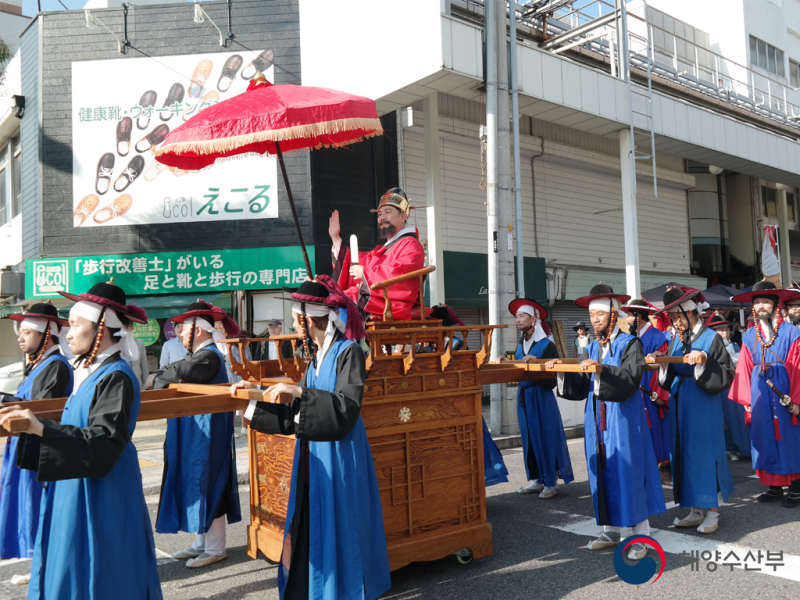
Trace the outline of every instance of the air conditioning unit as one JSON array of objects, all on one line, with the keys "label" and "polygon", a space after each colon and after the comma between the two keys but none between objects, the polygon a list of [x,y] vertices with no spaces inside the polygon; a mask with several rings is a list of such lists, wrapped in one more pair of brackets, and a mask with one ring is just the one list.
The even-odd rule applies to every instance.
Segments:
[{"label": "air conditioning unit", "polygon": [[0,271],[0,298],[5,298],[22,295],[24,291],[24,274],[10,271]]}]

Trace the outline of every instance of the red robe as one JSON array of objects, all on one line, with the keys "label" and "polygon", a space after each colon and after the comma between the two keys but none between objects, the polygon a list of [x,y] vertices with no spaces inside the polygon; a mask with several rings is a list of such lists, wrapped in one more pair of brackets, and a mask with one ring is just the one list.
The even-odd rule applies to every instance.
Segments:
[{"label": "red robe", "polygon": [[[359,264],[363,266],[363,281],[353,279],[349,274],[351,263],[350,252],[342,240],[338,256],[334,258],[334,278],[345,292],[365,313],[382,318],[385,305],[382,291],[372,292],[369,288],[372,284],[403,275],[423,268],[425,259],[424,249],[414,233],[407,233],[388,247],[381,245],[369,252],[359,252]],[[419,300],[419,279],[415,279],[391,285],[388,290],[394,320],[412,320],[412,309]]]}]

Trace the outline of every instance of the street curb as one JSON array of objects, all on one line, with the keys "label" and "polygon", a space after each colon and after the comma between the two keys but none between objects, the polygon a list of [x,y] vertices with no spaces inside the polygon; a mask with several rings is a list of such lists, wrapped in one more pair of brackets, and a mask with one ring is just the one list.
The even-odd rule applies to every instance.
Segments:
[{"label": "street curb", "polygon": [[[493,438],[495,443],[500,450],[522,448],[521,435],[517,434]],[[575,439],[584,437],[584,428],[581,424],[581,426],[566,428],[565,433],[566,439]]]},{"label": "street curb", "polygon": [[[147,496],[161,495],[161,484],[154,484],[156,485],[143,486],[143,494]],[[249,483],[249,471],[237,473],[237,484],[241,485],[242,484]]]}]

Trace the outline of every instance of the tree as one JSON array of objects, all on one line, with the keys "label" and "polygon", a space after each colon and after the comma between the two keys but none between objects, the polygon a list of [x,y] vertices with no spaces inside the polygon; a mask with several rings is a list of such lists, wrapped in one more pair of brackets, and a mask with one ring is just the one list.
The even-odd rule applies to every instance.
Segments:
[{"label": "tree", "polygon": [[5,63],[12,57],[10,47],[6,44],[2,38],[0,38],[0,85],[2,85],[4,79],[5,73]]}]

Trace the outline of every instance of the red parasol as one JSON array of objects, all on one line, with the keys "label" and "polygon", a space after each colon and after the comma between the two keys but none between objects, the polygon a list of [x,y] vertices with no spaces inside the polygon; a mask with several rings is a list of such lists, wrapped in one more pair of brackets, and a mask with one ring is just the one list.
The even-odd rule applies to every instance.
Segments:
[{"label": "red parasol", "polygon": [[374,100],[334,90],[293,85],[272,85],[262,74],[258,74],[250,83],[246,92],[205,109],[168,134],[164,142],[154,152],[157,161],[168,166],[189,171],[196,171],[209,166],[219,159],[250,154],[277,155],[285,184],[308,275],[313,276],[283,158],[283,152],[325,147],[340,147],[383,133]]}]

